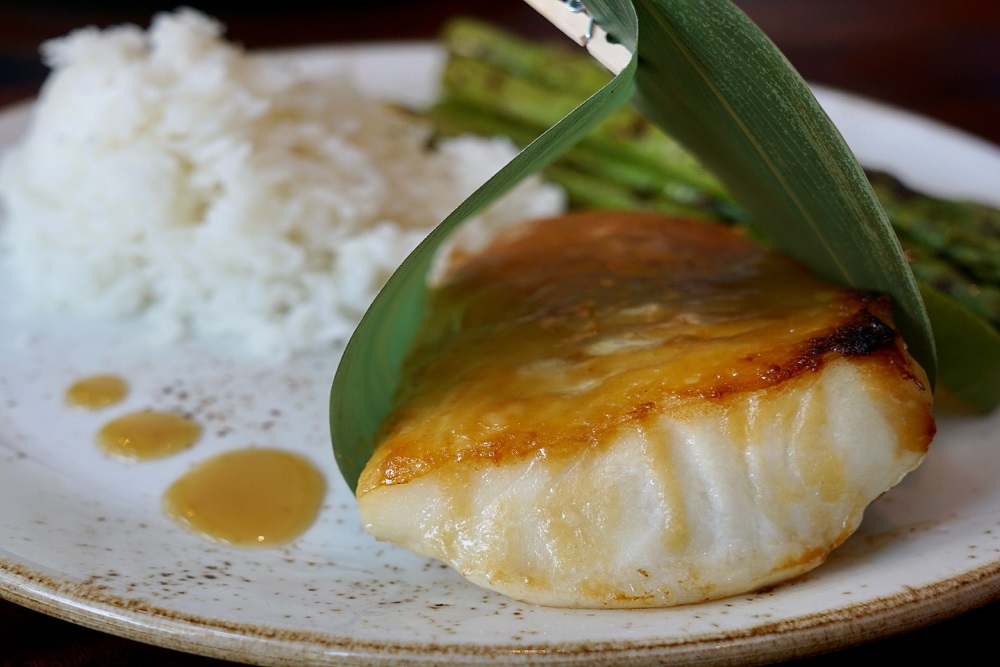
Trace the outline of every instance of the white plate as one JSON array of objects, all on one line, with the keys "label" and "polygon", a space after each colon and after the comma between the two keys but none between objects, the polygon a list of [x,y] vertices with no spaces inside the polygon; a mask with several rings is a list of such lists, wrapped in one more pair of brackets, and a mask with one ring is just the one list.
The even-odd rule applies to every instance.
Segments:
[{"label": "white plate", "polygon": [[[190,343],[167,349],[149,348],[129,325],[90,325],[21,313],[6,279],[0,281],[0,476],[0,594],[17,602],[90,627],[155,644],[211,656],[256,663],[362,665],[408,662],[463,665],[497,661],[514,664],[720,663],[760,663],[837,648],[930,623],[975,607],[1000,596],[1000,414],[978,419],[949,413],[940,416],[940,433],[924,465],[871,507],[860,530],[815,572],[769,591],[696,606],[644,611],[571,611],[530,607],[477,588],[443,566],[375,542],[360,529],[353,499],[336,470],[328,439],[327,396],[337,358],[307,358],[276,368],[244,359],[210,344]],[[219,451],[253,445],[286,447],[307,455],[326,473],[330,488],[319,521],[296,542],[282,549],[250,551],[213,545],[175,526],[160,510],[161,491],[191,465]],[[1000,149],[925,120],[832,91],[818,90],[823,102],[865,164],[887,169],[940,194],[976,196],[1000,205]],[[105,458],[92,444],[92,433],[114,412],[140,407],[183,408],[209,427],[197,446],[169,460],[128,465]],[[432,46],[417,44],[308,52],[296,56],[306,67],[363,69],[362,84],[375,94],[407,92],[414,103],[432,97],[440,55]],[[129,403],[102,414],[67,409],[60,396],[70,381],[96,371],[121,373],[134,384]],[[0,146],[8,145],[24,130],[27,106],[0,113]]]}]

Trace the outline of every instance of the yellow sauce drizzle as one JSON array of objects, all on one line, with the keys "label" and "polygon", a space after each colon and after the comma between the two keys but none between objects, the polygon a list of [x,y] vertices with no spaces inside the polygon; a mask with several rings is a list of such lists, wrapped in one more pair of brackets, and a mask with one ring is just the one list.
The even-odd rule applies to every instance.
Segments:
[{"label": "yellow sauce drizzle", "polygon": [[93,410],[109,406],[119,402],[125,397],[128,391],[128,386],[125,380],[114,374],[99,374],[82,378],[71,385],[65,393],[65,400],[67,404]]},{"label": "yellow sauce drizzle", "polygon": [[267,547],[281,544],[296,538],[312,524],[320,509],[325,491],[325,478],[308,460],[293,453],[275,449],[250,448],[224,453],[202,462],[172,484],[164,495],[164,511],[183,526],[211,540],[243,547]]},{"label": "yellow sauce drizzle", "polygon": [[101,428],[96,437],[98,445],[107,453],[117,457],[132,460],[144,460],[161,458],[183,450],[193,445],[200,436],[201,428],[197,423],[181,415],[166,412],[148,411],[128,413],[111,421]]}]

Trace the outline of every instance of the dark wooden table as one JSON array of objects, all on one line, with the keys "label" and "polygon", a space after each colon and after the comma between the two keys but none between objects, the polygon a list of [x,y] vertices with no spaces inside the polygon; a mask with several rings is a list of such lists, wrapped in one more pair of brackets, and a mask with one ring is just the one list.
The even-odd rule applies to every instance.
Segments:
[{"label": "dark wooden table", "polygon": [[[914,110],[1000,144],[1000,2],[976,0],[742,0],[737,2],[771,37],[808,80],[837,87]],[[529,7],[518,0],[484,3],[451,0],[411,2],[401,0],[348,3],[295,1],[254,3],[198,2],[187,3],[219,18],[228,26],[228,37],[251,48],[338,42],[433,38],[444,18],[458,14],[476,15],[541,39],[562,38]],[[0,600],[0,665],[125,665],[205,667],[230,663],[176,652],[97,632]],[[34,96],[46,72],[37,59],[37,44],[84,24],[106,25],[128,21],[145,25],[155,11],[174,8],[172,3],[96,1],[87,3],[28,1],[0,3],[0,106]],[[1000,624],[1000,600],[925,628],[834,653],[800,660],[790,664],[815,667],[869,659],[905,663],[945,652],[952,661],[963,665],[975,655],[991,655],[995,650],[993,633]]]}]

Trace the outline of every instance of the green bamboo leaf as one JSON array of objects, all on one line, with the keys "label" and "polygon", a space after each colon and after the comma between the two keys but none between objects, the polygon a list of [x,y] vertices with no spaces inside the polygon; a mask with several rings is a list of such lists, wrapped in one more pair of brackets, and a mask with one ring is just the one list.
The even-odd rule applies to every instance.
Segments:
[{"label": "green bamboo leaf", "polygon": [[1000,333],[987,322],[954,299],[929,286],[921,285],[921,292],[933,323],[933,331],[939,354],[939,376],[941,386],[967,406],[977,412],[983,413],[993,410],[997,405],[1000,392]]},{"label": "green bamboo leaf", "polygon": [[527,175],[539,170],[578,141],[587,131],[633,96],[649,118],[689,147],[746,206],[762,231],[781,249],[802,259],[822,274],[849,285],[890,294],[897,302],[898,324],[918,360],[933,378],[936,352],[924,305],[895,237],[860,167],[800,77],[756,26],[727,0],[591,0],[586,5],[604,29],[634,53],[629,65],[609,83],[528,146],[518,156],[447,218],[392,276],[366,314],[345,350],[331,389],[331,432],[338,465],[352,490],[372,453],[379,422],[389,412],[403,361],[422,319],[426,298],[425,279],[434,253],[451,230]]},{"label": "green bamboo leaf", "polygon": [[622,8],[633,4],[638,18],[637,108],[647,117],[688,148],[749,211],[753,227],[780,250],[807,263],[815,272],[841,284],[891,295],[896,303],[896,323],[911,351],[934,382],[937,364],[930,322],[913,275],[889,221],[861,167],[801,76],[759,28],[729,0],[589,0],[586,6],[608,32],[630,41],[632,29]]},{"label": "green bamboo leaf", "polygon": [[390,409],[403,360],[422,321],[426,300],[426,278],[434,256],[443,241],[456,227],[510,189],[527,176],[540,170],[574,145],[598,123],[630,100],[634,93],[635,58],[627,68],[522,150],[515,158],[450,214],[415,250],[391,277],[368,310],[348,343],[335,375],[330,397],[331,434],[337,463],[348,485],[354,490],[361,472],[374,450],[374,437],[379,424]]}]

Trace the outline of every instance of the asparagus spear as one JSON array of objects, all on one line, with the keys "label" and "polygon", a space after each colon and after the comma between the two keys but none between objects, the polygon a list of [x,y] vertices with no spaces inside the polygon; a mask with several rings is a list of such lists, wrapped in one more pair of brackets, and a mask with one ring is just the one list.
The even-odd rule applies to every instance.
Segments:
[{"label": "asparagus spear", "polygon": [[954,264],[935,255],[924,246],[911,240],[904,234],[899,234],[900,240],[905,250],[915,276],[919,282],[951,297],[1000,330],[1000,287],[994,284],[976,282]]},{"label": "asparagus spear", "polygon": [[888,174],[868,172],[870,181],[898,233],[907,235],[917,243],[961,266],[973,277],[983,282],[995,284],[1000,283],[1000,210],[972,202],[944,200],[923,195],[910,189]]},{"label": "asparagus spear", "polygon": [[[533,132],[532,138],[555,124],[587,97],[575,87],[561,90],[532,81],[487,63],[452,54],[446,62],[442,75],[442,98],[436,108],[452,106],[462,107]],[[633,163],[664,179],[685,183],[713,198],[732,199],[717,179],[676,142],[629,107],[617,110],[595,128],[581,143],[608,156]]]},{"label": "asparagus spear", "polygon": [[588,95],[611,79],[611,75],[585,58],[581,58],[575,53],[558,45],[524,40],[490,24],[472,19],[460,17],[443,26],[441,38],[452,56],[461,57],[491,65],[516,77],[546,87],[554,87],[560,90],[573,90],[583,96]]},{"label": "asparagus spear", "polygon": [[[585,141],[571,149],[558,161],[545,170],[546,177],[565,187],[572,207],[638,208],[734,222],[740,219],[744,212],[728,197],[717,197],[663,169],[637,164],[624,155],[602,150],[600,145]],[[536,137],[540,130],[534,125],[483,112],[480,108],[452,99],[439,103],[425,113],[433,121],[441,134],[450,135],[471,132],[484,135],[505,135],[522,146]]]}]

